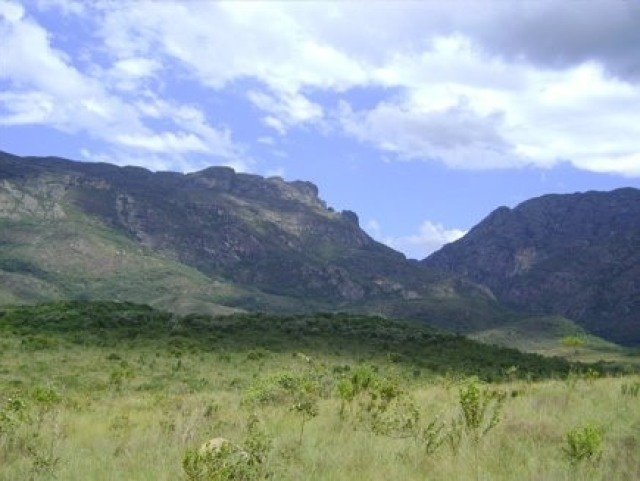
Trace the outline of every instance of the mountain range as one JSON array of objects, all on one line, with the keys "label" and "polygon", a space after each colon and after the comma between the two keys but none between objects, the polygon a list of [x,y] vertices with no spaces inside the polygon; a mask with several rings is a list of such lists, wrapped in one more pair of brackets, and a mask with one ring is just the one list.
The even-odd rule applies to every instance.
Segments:
[{"label": "mountain range", "polygon": [[370,238],[360,227],[357,215],[349,211],[337,212],[325,204],[313,183],[238,173],[227,167],[213,167],[194,173],[152,172],[142,168],[78,162],[52,157],[20,157],[0,151],[0,304],[32,303],[58,299],[98,299],[140,302],[180,312],[204,312],[222,314],[238,311],[300,312],[323,311],[365,312],[418,320],[463,333],[477,333],[519,323],[544,325],[553,314],[564,323],[575,321],[588,331],[625,344],[640,344],[638,263],[640,191],[632,190],[536,198],[512,210],[500,208],[460,240],[419,263]]}]

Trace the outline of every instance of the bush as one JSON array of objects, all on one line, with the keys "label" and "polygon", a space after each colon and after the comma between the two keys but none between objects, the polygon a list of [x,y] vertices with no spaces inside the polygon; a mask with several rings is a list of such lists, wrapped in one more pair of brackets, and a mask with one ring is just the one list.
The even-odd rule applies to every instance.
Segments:
[{"label": "bush", "polygon": [[601,428],[589,425],[575,428],[567,432],[565,436],[566,444],[563,448],[564,453],[569,459],[572,464],[576,464],[584,460],[589,460],[593,461],[599,459],[602,452],[603,436],[603,432]]},{"label": "bush", "polygon": [[243,446],[238,446],[223,438],[217,438],[214,446],[207,443],[198,449],[187,449],[183,458],[182,464],[183,470],[189,481],[249,481],[269,478],[270,474],[268,470],[268,455],[271,448],[271,441],[260,427],[260,423],[256,416],[252,414],[249,418],[247,425],[247,433]]},{"label": "bush", "polygon": [[507,394],[494,391],[486,391],[482,392],[475,381],[470,380],[465,388],[461,388],[459,392],[459,400],[462,411],[462,418],[463,424],[467,433],[471,438],[474,444],[478,444],[480,438],[493,428],[499,423],[501,411],[503,405]]}]

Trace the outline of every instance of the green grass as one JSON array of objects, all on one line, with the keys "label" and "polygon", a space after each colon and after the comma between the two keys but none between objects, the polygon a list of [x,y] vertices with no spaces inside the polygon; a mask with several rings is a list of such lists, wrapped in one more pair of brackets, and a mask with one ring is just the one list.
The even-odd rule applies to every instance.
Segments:
[{"label": "green grass", "polygon": [[[640,367],[640,357],[637,349],[624,347],[590,334],[572,321],[560,316],[539,316],[516,320],[494,328],[478,331],[470,334],[470,338],[486,343],[512,347],[522,351],[536,353],[548,356],[560,356],[570,360],[590,363],[600,361],[622,365]],[[573,345],[566,339],[575,339],[579,341],[577,345]]]},{"label": "green grass", "polygon": [[248,299],[257,304],[275,303],[279,300],[248,289],[244,289],[219,279],[212,279],[192,268],[145,248],[88,216],[68,209],[71,214],[69,218],[54,221],[37,219],[37,221],[0,219],[0,304],[17,303],[32,303],[64,299],[103,299],[139,302],[181,313],[198,312],[213,314],[227,314],[244,310],[238,306]]},{"label": "green grass", "polygon": [[574,365],[559,357],[549,358],[535,354],[525,354],[513,349],[487,345],[416,322],[388,320],[380,317],[346,313],[327,313],[288,315],[276,315],[256,313],[214,317],[194,314],[181,316],[130,303],[67,301],[36,306],[5,308],[0,319],[0,326],[26,338],[49,335],[57,342],[75,343],[78,338],[85,344],[92,342],[99,346],[121,346],[133,341],[146,341],[158,346],[182,346],[186,349],[204,350],[223,349],[234,352],[260,349],[277,353],[303,351],[315,356],[329,354],[367,361],[383,362],[390,359],[399,364],[442,374],[452,371],[478,376],[487,380],[499,379],[507,369],[518,365],[520,376],[534,379],[554,375],[565,376],[572,370],[584,370],[584,366]]},{"label": "green grass", "polygon": [[[631,480],[640,477],[640,403],[631,386],[640,384],[640,376],[607,377],[538,356],[521,356],[519,361],[534,360],[542,380],[519,379],[522,369],[495,375],[498,384],[480,384],[480,389],[506,393],[498,424],[476,443],[461,429],[459,446],[446,442],[431,453],[405,424],[392,424],[415,407],[421,427],[438,418],[444,423],[443,433],[452,432],[460,415],[459,392],[474,372],[488,378],[502,371],[502,367],[479,369],[466,361],[492,358],[498,351],[418,324],[399,323],[363,316],[333,315],[281,317],[250,315],[215,318],[203,316],[179,317],[143,306],[119,303],[62,303],[26,308],[5,308],[0,319],[0,479],[129,480],[186,480],[181,464],[186,452],[219,435],[245,446],[250,415],[257,415],[261,432],[272,442],[263,466],[277,479],[351,480],[530,479],[560,480],[583,479]],[[567,432],[592,424],[603,431],[602,455],[573,465],[565,453]],[[307,419],[300,437],[301,415],[292,408],[299,396],[291,386],[312,385],[305,395],[317,406],[317,416]],[[363,386],[368,375],[373,381],[349,402],[340,399],[339,383]],[[384,393],[391,398],[385,411],[379,409]],[[447,356],[436,354],[438,344],[444,347]],[[502,356],[517,356],[508,350],[501,350]],[[559,366],[569,367],[569,371],[553,370]]]}]

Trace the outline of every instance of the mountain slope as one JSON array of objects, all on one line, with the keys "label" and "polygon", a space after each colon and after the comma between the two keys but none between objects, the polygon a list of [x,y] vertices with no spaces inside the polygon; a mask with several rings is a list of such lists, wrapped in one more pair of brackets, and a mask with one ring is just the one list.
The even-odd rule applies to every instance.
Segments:
[{"label": "mountain slope", "polygon": [[591,192],[567,195],[549,195],[527,201],[512,209],[501,206],[461,239],[444,247],[423,261],[423,266],[462,275],[489,288],[499,300],[514,308],[525,309],[531,312],[560,314],[573,320],[593,334],[626,345],[640,345],[640,190],[628,188],[607,192]]},{"label": "mountain slope", "polygon": [[118,299],[146,303],[176,310],[216,311],[221,308],[297,312],[315,310],[357,310],[411,317],[462,330],[479,323],[492,323],[514,314],[504,310],[484,290],[470,282],[423,267],[371,238],[359,227],[357,216],[351,212],[333,212],[319,197],[314,184],[237,173],[226,167],[214,167],[192,174],[163,172],[153,173],[141,168],[75,162],[56,158],[23,158],[0,152],[0,302],[31,302],[52,299]]}]

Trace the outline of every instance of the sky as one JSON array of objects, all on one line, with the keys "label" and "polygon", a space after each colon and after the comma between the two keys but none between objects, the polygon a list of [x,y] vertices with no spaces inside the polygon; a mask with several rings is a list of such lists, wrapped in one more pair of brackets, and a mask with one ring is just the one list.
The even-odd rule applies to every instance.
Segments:
[{"label": "sky", "polygon": [[511,206],[543,194],[640,187],[640,0],[492,0],[354,1],[314,1],[98,0],[0,0],[0,149],[19,155],[54,155],[78,160],[142,166],[152,170],[197,171],[212,165],[229,165],[239,171],[315,182],[328,206],[355,211],[363,228],[375,238],[418,260],[461,236],[498,206]]}]

